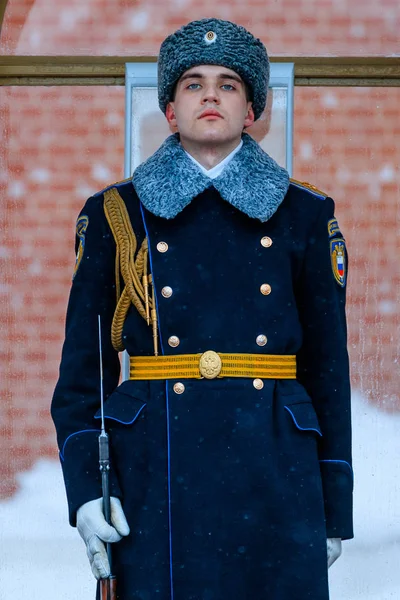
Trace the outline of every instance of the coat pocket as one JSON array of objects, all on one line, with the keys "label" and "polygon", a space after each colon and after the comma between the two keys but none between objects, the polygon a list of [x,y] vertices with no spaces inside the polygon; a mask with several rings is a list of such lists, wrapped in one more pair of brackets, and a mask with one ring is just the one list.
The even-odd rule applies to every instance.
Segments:
[{"label": "coat pocket", "polygon": [[294,425],[299,431],[310,432],[322,437],[322,433],[318,421],[316,413],[311,401],[304,401],[304,400],[296,402],[291,397],[291,402],[285,402],[284,408],[290,416]]},{"label": "coat pocket", "polygon": [[[104,416],[105,420],[113,421],[127,426],[131,425],[138,419],[146,405],[147,395],[146,391],[132,385],[131,381],[126,381],[119,385],[108,398],[104,404]],[[101,409],[99,409],[93,417],[99,421],[101,418]]]}]

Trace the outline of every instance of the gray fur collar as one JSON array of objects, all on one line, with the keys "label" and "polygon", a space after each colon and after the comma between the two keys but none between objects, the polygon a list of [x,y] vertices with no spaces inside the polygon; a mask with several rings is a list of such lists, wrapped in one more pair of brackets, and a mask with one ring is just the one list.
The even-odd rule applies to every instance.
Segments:
[{"label": "gray fur collar", "polygon": [[173,218],[189,204],[192,199],[208,188],[214,187],[226,201],[249,216],[265,222],[274,214],[286,195],[289,185],[289,176],[286,170],[279,166],[247,133],[243,137],[243,145],[217,178],[212,179],[203,174],[187,155],[180,143],[178,133],[168,137],[158,150],[135,170],[132,180],[137,193],[144,207],[155,215],[169,219]]}]

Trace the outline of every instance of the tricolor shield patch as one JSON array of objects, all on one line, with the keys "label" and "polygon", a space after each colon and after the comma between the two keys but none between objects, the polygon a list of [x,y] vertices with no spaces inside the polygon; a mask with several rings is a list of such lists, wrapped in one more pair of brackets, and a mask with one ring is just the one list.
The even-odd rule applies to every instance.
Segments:
[{"label": "tricolor shield patch", "polygon": [[331,260],[332,268],[335,279],[340,286],[344,287],[346,283],[346,257],[345,242],[343,238],[338,238],[331,241],[330,244]]},{"label": "tricolor shield patch", "polygon": [[83,256],[85,244],[85,235],[89,222],[89,218],[85,215],[83,215],[78,218],[76,226],[76,234],[79,238],[79,244],[77,253],[76,257],[76,261],[73,276],[73,280],[77,272]]}]

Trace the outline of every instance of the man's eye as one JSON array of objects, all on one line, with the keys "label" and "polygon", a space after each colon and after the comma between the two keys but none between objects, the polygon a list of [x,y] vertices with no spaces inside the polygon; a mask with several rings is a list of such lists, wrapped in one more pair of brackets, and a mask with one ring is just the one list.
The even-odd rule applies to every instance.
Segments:
[{"label": "man's eye", "polygon": [[220,87],[222,87],[222,89],[230,90],[234,90],[236,88],[233,85],[229,84],[224,84]]},{"label": "man's eye", "polygon": [[200,86],[200,84],[196,83],[192,83],[187,86],[187,89],[198,89]]}]

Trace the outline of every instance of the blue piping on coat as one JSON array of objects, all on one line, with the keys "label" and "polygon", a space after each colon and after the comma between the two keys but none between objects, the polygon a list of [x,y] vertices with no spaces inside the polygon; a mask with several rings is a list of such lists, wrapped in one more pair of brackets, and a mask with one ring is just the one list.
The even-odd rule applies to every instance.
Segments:
[{"label": "blue piping on coat", "polygon": [[171,503],[171,479],[170,475],[171,471],[170,464],[171,463],[170,458],[170,432],[169,409],[169,397],[168,382],[167,379],[165,383],[166,387],[166,397],[167,431],[167,443],[168,465],[168,498],[169,520],[169,540],[170,562],[170,582],[171,600],[173,600],[174,596],[173,582],[172,559],[172,526]]},{"label": "blue piping on coat", "polygon": [[341,460],[327,459],[323,459],[318,462],[335,463],[342,463],[346,464],[349,468],[353,476],[353,470],[351,466],[347,461]]},{"label": "blue piping on coat", "polygon": [[[104,418],[110,419],[125,425],[129,425],[133,424],[140,414],[145,406],[146,406],[146,403],[144,403],[137,412],[136,414],[131,421],[123,421],[112,416],[106,414],[105,413]],[[101,419],[101,415],[97,415],[96,417],[95,415],[95,419]]]},{"label": "blue piping on coat", "polygon": [[289,406],[284,406],[285,409],[290,413],[295,424],[298,429],[302,431],[314,431],[320,435],[322,438],[322,434],[318,429],[312,428],[302,428],[298,423],[293,413],[288,407]]},{"label": "blue piping on coat", "polygon": [[[172,526],[171,503],[171,482],[170,471],[171,473],[170,464],[171,464],[170,457],[170,433],[169,410],[169,400],[168,383],[167,379],[165,383],[166,387],[166,404],[167,426],[167,459],[168,481],[168,510],[169,532],[169,543],[170,565],[170,588],[171,600],[174,599],[173,574],[172,541]],[[161,353],[164,355],[164,348],[162,340],[162,336],[160,323],[158,299],[154,283],[155,282],[152,258],[152,253],[149,235],[142,204],[140,201],[140,208],[146,236],[148,240],[148,251],[149,255],[150,269],[153,279],[154,291],[157,317],[159,325],[159,333]]]},{"label": "blue piping on coat", "polygon": [[64,461],[64,459],[65,449],[68,441],[74,436],[78,435],[82,433],[91,432],[95,432],[100,433],[100,429],[84,429],[86,430],[81,430],[77,432],[75,432],[69,435],[64,442],[63,446],[59,454],[62,461]]}]

